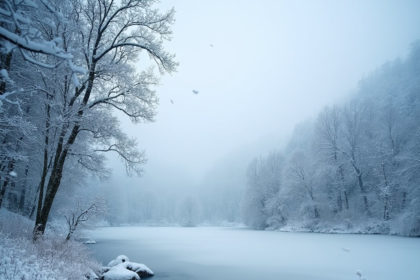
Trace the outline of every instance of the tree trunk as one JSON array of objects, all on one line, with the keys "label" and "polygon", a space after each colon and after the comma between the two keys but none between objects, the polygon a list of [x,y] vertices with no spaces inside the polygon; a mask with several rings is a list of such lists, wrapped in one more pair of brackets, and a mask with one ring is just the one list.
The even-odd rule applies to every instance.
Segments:
[{"label": "tree trunk", "polygon": [[317,207],[315,205],[314,208],[314,216],[317,220],[320,216],[319,211]]},{"label": "tree trunk", "polygon": [[349,210],[349,205],[348,196],[346,191],[344,191],[345,205],[346,210]]},{"label": "tree trunk", "polygon": [[[88,101],[93,88],[93,84],[95,79],[95,75],[96,61],[93,61],[89,72],[88,85],[84,94],[81,106],[77,114],[79,119],[75,122],[68,139],[64,146],[64,138],[67,132],[68,126],[63,127],[63,129],[60,135],[55,155],[53,166],[48,183],[44,200],[42,203],[42,207],[37,214],[37,219],[33,233],[34,240],[44,233],[52,205],[61,182],[64,165],[69,150],[76,140],[80,126],[79,121],[82,117],[84,112],[82,108],[86,105]],[[72,107],[80,91],[76,88],[75,98],[69,103],[69,107]],[[92,57],[95,57],[99,42],[99,37],[95,44]]]},{"label": "tree trunk", "polygon": [[[1,55],[1,69],[5,69],[7,71],[11,70],[10,69],[11,62],[12,56],[12,52],[7,53],[9,54]],[[6,91],[6,81],[2,81],[1,83],[0,81],[0,95],[3,95]]]},{"label": "tree trunk", "polygon": [[[43,205],[44,193],[44,188],[47,172],[47,168],[45,164],[45,153],[44,155],[44,165],[41,180],[38,187],[38,198],[37,209],[37,213],[35,221],[35,228],[40,223],[42,206]],[[32,213],[35,207],[35,205],[32,211]]]},{"label": "tree trunk", "polygon": [[382,161],[382,164],[381,164],[384,181],[385,188],[384,203],[384,209],[383,218],[385,221],[389,220],[389,200],[388,189],[390,185],[387,177],[385,167],[385,165]]},{"label": "tree trunk", "polygon": [[25,176],[23,184],[21,185],[22,189],[20,195],[18,209],[20,213],[24,215],[27,214],[26,207],[25,208],[26,196],[26,190],[27,178],[29,170],[29,166],[27,165],[26,164],[25,171]]},{"label": "tree trunk", "polygon": [[320,216],[319,211],[316,205],[315,206],[315,201],[313,193],[312,188],[309,189],[309,194],[312,202],[313,204],[314,218],[318,219]]},{"label": "tree trunk", "polygon": [[361,171],[359,169],[355,164],[354,161],[352,164],[354,169],[356,173],[357,178],[359,187],[362,195],[365,212],[369,215],[370,215],[370,212],[368,200],[364,184]]},{"label": "tree trunk", "polygon": [[385,195],[384,202],[384,208],[383,219],[386,221],[390,220],[389,219],[389,199],[388,195]]},{"label": "tree trunk", "polygon": [[13,170],[14,166],[14,161],[10,159],[7,165],[6,175],[3,182],[2,187],[0,191],[0,207],[1,209],[2,205],[6,191],[8,185],[10,181],[9,175],[12,170]]},{"label": "tree trunk", "polygon": [[[47,106],[47,113],[45,126],[46,130],[45,129],[44,147],[43,164],[43,168],[40,182],[38,188],[38,194],[37,213],[35,223],[35,231],[37,231],[37,226],[40,222],[41,218],[41,212],[43,203],[44,195],[44,188],[47,175],[48,171],[48,153],[49,137],[50,115],[50,107],[48,103]],[[32,213],[34,209],[35,208],[33,208]]]},{"label": "tree trunk", "polygon": [[348,198],[347,193],[345,189],[345,181],[343,168],[340,164],[338,170],[339,174],[340,188],[340,197],[341,203],[340,212],[343,208],[342,205],[342,194],[344,197],[344,207],[347,211],[349,209]]},{"label": "tree trunk", "polygon": [[0,209],[2,206],[3,200],[6,190],[8,184],[8,180],[9,179],[5,178],[0,191]]},{"label": "tree trunk", "polygon": [[[39,214],[37,214],[37,219],[35,229],[35,233],[34,238],[36,238],[39,234],[43,234],[45,231],[46,225],[53,202],[61,181],[62,176],[62,172],[65,158],[63,161],[60,161],[60,165],[55,169],[53,170],[48,183],[46,194],[44,199],[42,208]],[[40,192],[41,194],[41,189]]]},{"label": "tree trunk", "polygon": [[[8,209],[12,212],[17,213],[18,209],[18,200],[16,192],[16,185],[14,181],[11,181],[10,183],[10,187],[8,193]],[[13,191],[10,191],[11,190]]]},{"label": "tree trunk", "polygon": [[404,210],[406,207],[407,196],[407,192],[405,191],[403,191],[402,195],[401,210]]},{"label": "tree trunk", "polygon": [[[72,130],[72,131],[63,151],[56,156],[55,164],[54,164],[46,190],[46,194],[44,199],[42,208],[39,215],[39,218],[35,226],[34,233],[34,240],[40,235],[44,233],[52,205],[61,182],[64,165],[66,159],[68,154],[68,150],[74,143],[78,134],[79,130],[79,125],[75,125]],[[59,144],[57,150],[60,151],[62,145]]]},{"label": "tree trunk", "polygon": [[341,212],[343,209],[343,204],[341,192],[340,190],[337,195],[337,204],[338,212]]}]

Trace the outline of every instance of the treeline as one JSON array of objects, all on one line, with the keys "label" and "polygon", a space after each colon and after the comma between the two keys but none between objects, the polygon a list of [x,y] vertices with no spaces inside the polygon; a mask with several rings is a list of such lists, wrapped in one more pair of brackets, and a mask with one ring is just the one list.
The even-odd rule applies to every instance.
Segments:
[{"label": "treeline", "polygon": [[[174,11],[160,12],[155,8],[153,0],[125,0],[121,1],[101,0],[74,0],[70,1],[52,0],[41,0],[21,1],[5,0],[0,3],[0,205],[35,220],[34,237],[44,232],[54,202],[58,193],[65,200],[71,196],[76,183],[81,183],[88,174],[106,176],[108,171],[104,166],[105,154],[109,152],[116,153],[126,166],[128,172],[140,172],[145,159],[143,153],[138,150],[135,141],[122,132],[116,114],[124,115],[134,122],[152,121],[158,100],[153,89],[157,82],[157,74],[150,67],[154,64],[162,73],[174,71],[176,65],[173,55],[165,51],[163,44],[171,37],[171,26],[174,20]],[[85,189],[82,196],[89,196],[93,194]]]},{"label": "treeline", "polygon": [[[124,185],[124,191],[116,195],[114,187],[110,186],[101,187],[102,193],[106,201],[113,201],[107,205],[107,212],[104,217],[107,223],[114,226],[128,224],[155,225],[176,225],[185,226],[218,225],[238,224],[241,222],[240,207],[240,199],[243,193],[243,184],[236,184],[236,182],[230,182],[224,177],[206,179],[204,183],[191,186],[187,186],[178,184],[158,186],[149,186],[145,184],[140,185]],[[235,176],[234,172],[235,171],[231,171],[231,176]],[[243,172],[239,173],[242,177]]]},{"label": "treeline", "polygon": [[244,220],[247,225],[260,229],[304,230],[322,232],[351,232],[397,234],[401,235],[420,236],[420,44],[414,44],[409,55],[404,61],[398,60],[384,65],[368,77],[361,81],[356,94],[342,104],[326,108],[313,120],[297,126],[286,148],[279,152],[255,159],[249,166],[247,174],[248,185],[243,205]]}]

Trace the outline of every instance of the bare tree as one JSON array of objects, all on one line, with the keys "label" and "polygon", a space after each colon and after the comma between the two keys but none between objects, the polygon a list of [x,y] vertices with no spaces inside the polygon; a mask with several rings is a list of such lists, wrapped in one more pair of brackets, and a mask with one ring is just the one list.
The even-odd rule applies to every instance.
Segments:
[{"label": "bare tree", "polygon": [[343,148],[340,150],[352,168],[356,178],[362,197],[365,212],[369,215],[370,213],[367,187],[364,181],[364,175],[362,166],[364,151],[362,151],[363,147],[364,134],[367,129],[366,125],[367,117],[367,109],[365,105],[354,101],[347,105],[344,109],[343,118],[344,116],[344,123],[343,127],[344,133],[344,141]]},{"label": "bare tree", "polygon": [[75,208],[70,210],[68,214],[65,215],[66,222],[68,231],[66,236],[66,240],[70,240],[70,239],[78,228],[80,226],[88,220],[105,212],[105,209],[103,200],[97,199],[95,201],[87,204],[83,205],[78,201]]},{"label": "bare tree", "polygon": [[339,108],[335,106],[331,108],[327,107],[319,114],[317,124],[318,140],[318,144],[322,155],[325,160],[327,165],[331,165],[334,171],[334,176],[333,174],[334,181],[333,185],[336,187],[337,207],[339,212],[343,210],[343,200],[344,202],[344,207],[347,211],[349,208],[348,193],[345,186],[343,159],[341,150],[342,140],[342,120]]},{"label": "bare tree", "polygon": [[320,218],[320,215],[314,193],[314,187],[312,169],[311,171],[308,163],[308,159],[303,152],[296,151],[292,156],[291,161],[289,167],[289,171],[291,176],[295,182],[298,187],[302,187],[305,191],[310,201],[311,208],[313,209],[313,217],[316,219]]}]

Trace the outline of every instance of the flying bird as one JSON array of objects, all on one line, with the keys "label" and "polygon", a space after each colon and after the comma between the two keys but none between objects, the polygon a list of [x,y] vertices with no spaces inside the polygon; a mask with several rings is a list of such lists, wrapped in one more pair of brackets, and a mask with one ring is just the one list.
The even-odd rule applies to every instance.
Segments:
[{"label": "flying bird", "polygon": [[209,46],[213,48],[215,46],[213,44],[209,44]]},{"label": "flying bird", "polygon": [[198,94],[199,92],[199,91],[194,89],[194,90],[191,91],[195,94]]},{"label": "flying bird", "polygon": [[174,102],[171,98],[170,101],[173,105],[174,103]]}]

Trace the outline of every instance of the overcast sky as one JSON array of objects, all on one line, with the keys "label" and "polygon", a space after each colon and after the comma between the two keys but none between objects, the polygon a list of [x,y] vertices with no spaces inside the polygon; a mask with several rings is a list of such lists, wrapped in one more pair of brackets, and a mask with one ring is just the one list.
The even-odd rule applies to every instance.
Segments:
[{"label": "overcast sky", "polygon": [[[407,54],[411,43],[420,38],[420,1],[366,1],[311,1],[250,1],[216,0],[210,1],[170,0],[160,4],[164,9],[175,6],[176,12],[173,39],[166,48],[175,53],[180,64],[177,72],[163,77],[157,92],[161,100],[155,123],[132,125],[123,120],[124,126],[130,135],[137,138],[141,148],[146,150],[148,161],[143,178],[123,179],[131,184],[149,186],[196,185],[213,166],[241,154],[256,155],[278,147],[291,132],[295,124],[316,115],[322,107],[340,100],[356,88],[359,80],[384,63]],[[121,179],[122,171],[117,167],[111,183]],[[192,90],[199,90],[197,95]]]}]

